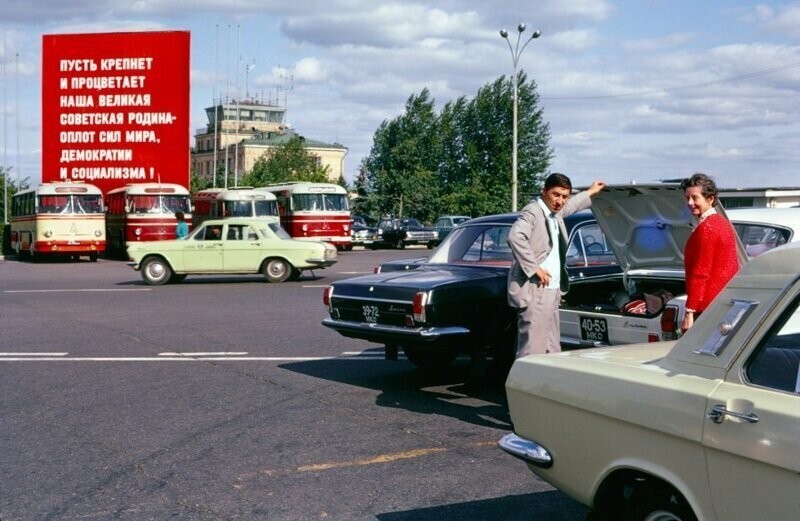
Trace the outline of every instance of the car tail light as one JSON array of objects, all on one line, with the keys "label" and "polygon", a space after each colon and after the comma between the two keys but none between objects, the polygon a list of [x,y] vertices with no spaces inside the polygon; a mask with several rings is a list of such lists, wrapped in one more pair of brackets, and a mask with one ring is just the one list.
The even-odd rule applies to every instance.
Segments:
[{"label": "car tail light", "polygon": [[648,341],[649,343],[658,342],[660,341],[660,338],[658,334],[656,333],[649,333],[648,336]]},{"label": "car tail light", "polygon": [[376,274],[381,272],[381,267],[380,265],[373,267],[373,273]]},{"label": "car tail light", "polygon": [[331,286],[327,286],[323,291],[323,296],[322,298],[324,306],[326,306],[330,311],[331,307],[333,287]]},{"label": "car tail light", "polygon": [[676,333],[678,329],[678,325],[677,321],[678,315],[678,308],[675,306],[666,306],[661,315],[661,328],[664,340],[673,340],[677,338]]},{"label": "car tail light", "polygon": [[427,293],[423,292],[418,292],[414,297],[412,304],[412,311],[415,322],[419,322],[422,323],[426,322],[426,313],[425,308],[427,303],[428,297]]}]

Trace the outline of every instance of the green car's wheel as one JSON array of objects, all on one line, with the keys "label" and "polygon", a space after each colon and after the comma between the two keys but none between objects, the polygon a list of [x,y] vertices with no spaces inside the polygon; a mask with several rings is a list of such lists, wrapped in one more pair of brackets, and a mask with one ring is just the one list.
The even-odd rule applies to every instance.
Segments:
[{"label": "green car's wheel", "polygon": [[293,268],[285,259],[276,258],[266,260],[263,266],[263,274],[267,281],[270,282],[279,283],[288,280],[292,273]]},{"label": "green car's wheel", "polygon": [[142,263],[141,272],[143,280],[150,285],[162,285],[167,283],[172,277],[172,271],[169,265],[164,259],[157,257],[149,257]]}]

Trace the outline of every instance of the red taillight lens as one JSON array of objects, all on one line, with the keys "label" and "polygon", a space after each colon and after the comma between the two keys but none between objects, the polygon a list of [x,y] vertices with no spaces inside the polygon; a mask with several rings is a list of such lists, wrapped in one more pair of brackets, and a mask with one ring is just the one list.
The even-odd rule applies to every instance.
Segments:
[{"label": "red taillight lens", "polygon": [[332,286],[327,286],[323,291],[323,304],[330,309],[331,303],[331,299],[333,288]]},{"label": "red taillight lens", "polygon": [[670,339],[678,329],[677,317],[678,313],[678,308],[674,306],[666,306],[661,315],[661,329],[663,333],[670,333]]},{"label": "red taillight lens", "polygon": [[415,322],[419,322],[424,323],[426,320],[426,313],[425,309],[427,302],[428,298],[428,294],[424,292],[418,292],[414,297],[412,304],[412,311]]},{"label": "red taillight lens", "polygon": [[373,269],[373,273],[376,274],[381,272],[381,269],[380,264],[379,266],[375,266]]},{"label": "red taillight lens", "polygon": [[648,341],[649,343],[658,342],[660,341],[660,338],[658,334],[654,333],[649,333],[648,336]]}]

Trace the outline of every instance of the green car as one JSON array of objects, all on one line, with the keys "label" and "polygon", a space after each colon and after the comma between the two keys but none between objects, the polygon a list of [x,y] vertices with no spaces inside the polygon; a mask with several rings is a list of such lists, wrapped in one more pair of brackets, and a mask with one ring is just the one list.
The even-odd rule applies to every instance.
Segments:
[{"label": "green car", "polygon": [[130,243],[127,249],[131,262],[127,264],[141,273],[143,280],[149,285],[160,285],[170,282],[181,282],[188,274],[253,274],[262,273],[268,282],[282,282],[299,277],[302,271],[328,267],[337,262],[337,251],[334,245],[322,242],[292,239],[280,225],[278,217],[256,218],[230,218],[219,220],[207,220],[191,232],[185,239],[161,241]]}]

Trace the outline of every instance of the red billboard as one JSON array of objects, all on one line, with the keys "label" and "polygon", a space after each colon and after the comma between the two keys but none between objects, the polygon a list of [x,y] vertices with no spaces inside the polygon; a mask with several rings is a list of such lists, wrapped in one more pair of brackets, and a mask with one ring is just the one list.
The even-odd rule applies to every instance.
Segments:
[{"label": "red billboard", "polygon": [[42,181],[84,181],[98,186],[103,192],[132,183],[153,182],[176,183],[188,188],[190,177],[189,155],[190,35],[189,31],[158,31],[51,35],[43,35],[42,110]]}]

